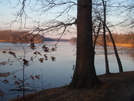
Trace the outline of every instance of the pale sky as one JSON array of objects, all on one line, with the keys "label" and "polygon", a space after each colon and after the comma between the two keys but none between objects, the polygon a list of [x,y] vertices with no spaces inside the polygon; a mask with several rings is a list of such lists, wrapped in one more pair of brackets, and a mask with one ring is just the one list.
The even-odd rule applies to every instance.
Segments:
[{"label": "pale sky", "polygon": [[[60,9],[64,9],[65,8],[61,6],[57,8],[55,8],[42,14],[41,14],[38,9],[38,11],[33,11],[36,4],[35,2],[32,1],[37,1],[35,0],[31,0],[32,2],[28,5],[29,1],[28,3],[29,0],[25,0],[27,1],[26,8],[26,14],[27,12],[28,16],[24,16],[21,18],[28,17],[32,17],[29,19],[29,18],[27,19],[25,24],[24,25],[25,20],[24,19],[20,20],[20,19],[18,20],[17,18],[17,22],[11,23],[12,22],[15,20],[17,12],[20,11],[22,5],[19,3],[17,2],[19,1],[23,1],[21,0],[0,0],[0,30],[4,30],[9,29],[15,30],[20,28],[20,26],[23,28],[25,26],[30,29],[30,28],[34,28],[38,27],[38,24],[42,27],[42,29],[45,24],[43,24],[49,21],[47,20],[50,20],[54,18],[60,11]],[[123,20],[121,17],[119,20],[119,15],[116,15],[116,10],[111,13],[113,14],[108,15],[107,20],[113,23],[114,24]],[[67,20],[67,18],[71,18],[75,17],[76,19],[76,6],[75,6],[70,10],[69,14],[65,14],[64,16],[59,18],[58,20],[65,21],[63,20]],[[64,38],[68,38],[76,36],[76,32],[74,28],[71,28],[72,32],[69,34],[63,37]],[[38,5],[41,5],[42,4],[38,3],[37,2],[38,6],[35,7],[38,8],[42,7],[40,6]],[[49,35],[52,37],[57,37],[54,35]],[[117,31],[119,30],[117,29],[111,29]],[[23,21],[23,23],[21,26],[21,21]],[[134,1],[132,0],[128,0],[128,2],[130,1]],[[124,0],[120,0],[120,2],[122,1]],[[60,1],[62,0],[57,0]],[[111,0],[109,1],[112,2]],[[114,6],[116,5],[115,3]],[[73,0],[75,1],[77,0]],[[108,1],[110,0],[106,0]],[[114,1],[116,0],[112,0]],[[107,9],[109,9],[108,7]],[[32,12],[31,10],[32,8]],[[38,22],[39,22],[41,23],[38,23]],[[125,3],[124,4],[125,6]]]}]

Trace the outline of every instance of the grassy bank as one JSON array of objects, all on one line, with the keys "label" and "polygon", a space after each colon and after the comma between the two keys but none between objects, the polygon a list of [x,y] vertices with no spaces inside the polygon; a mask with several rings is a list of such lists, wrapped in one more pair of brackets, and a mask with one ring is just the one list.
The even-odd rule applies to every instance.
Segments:
[{"label": "grassy bank", "polygon": [[[134,48],[134,44],[122,44],[116,43],[116,46],[119,47],[127,47]],[[113,46],[113,44],[111,43],[107,43],[108,46]]]},{"label": "grassy bank", "polygon": [[[92,89],[83,89],[77,90],[79,89],[72,90],[70,90],[66,87],[68,86],[62,87],[54,88],[46,90],[41,91],[37,93],[31,94],[26,96],[26,101],[134,101],[134,100],[131,99],[134,97],[134,72],[125,72],[121,73],[117,73],[106,75],[101,75],[97,77],[103,82],[99,87],[96,87]],[[13,100],[11,101],[23,101],[22,98],[18,98]]]}]

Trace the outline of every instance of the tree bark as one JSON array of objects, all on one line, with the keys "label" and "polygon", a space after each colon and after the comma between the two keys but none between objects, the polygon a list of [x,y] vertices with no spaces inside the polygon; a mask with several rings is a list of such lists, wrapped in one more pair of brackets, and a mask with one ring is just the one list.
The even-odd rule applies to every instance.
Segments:
[{"label": "tree bark", "polygon": [[123,67],[119,56],[118,53],[114,40],[112,36],[112,34],[110,30],[107,25],[105,25],[110,35],[113,46],[115,53],[115,54],[119,68],[119,72],[123,72]]},{"label": "tree bark", "polygon": [[106,1],[102,0],[103,4],[104,12],[104,16],[103,29],[103,38],[104,44],[104,48],[105,62],[106,70],[106,74],[109,74],[110,73],[109,69],[109,65],[107,51],[107,46],[106,35],[106,31],[105,27],[106,23]]},{"label": "tree bark", "polygon": [[100,80],[97,78],[94,63],[94,56],[95,54],[93,45],[92,32],[92,0],[78,0],[77,21],[77,51],[76,62],[76,66],[72,80],[69,86],[69,88],[77,89],[84,88],[92,88],[97,85],[100,84]]}]

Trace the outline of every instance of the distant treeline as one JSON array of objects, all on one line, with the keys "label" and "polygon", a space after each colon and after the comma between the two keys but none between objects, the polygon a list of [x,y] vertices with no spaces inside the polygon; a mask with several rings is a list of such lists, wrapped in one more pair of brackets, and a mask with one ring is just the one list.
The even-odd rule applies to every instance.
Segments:
[{"label": "distant treeline", "polygon": [[[122,44],[134,44],[134,33],[130,34],[112,34],[113,38],[115,42],[115,43]],[[97,40],[97,42],[103,44],[103,34],[100,34]],[[111,39],[109,34],[107,34],[106,39],[107,39],[107,43],[111,43]]]},{"label": "distant treeline", "polygon": [[[0,33],[0,42],[7,42],[22,43],[28,43],[32,42],[37,43],[42,43],[44,41],[56,41],[59,39],[47,38],[42,36],[38,34],[32,34],[27,31],[21,31],[5,30],[1,30]],[[134,44],[134,33],[130,34],[112,34],[112,35],[114,39],[115,43],[124,44]],[[102,44],[103,46],[103,34],[99,34],[98,38],[97,39],[97,45]],[[76,42],[77,40],[77,38],[75,37],[71,38],[70,40],[66,39],[60,39],[60,41],[65,41]],[[111,43],[110,35],[108,33],[106,39],[107,39],[107,43]]]},{"label": "distant treeline", "polygon": [[32,42],[37,43],[41,43],[45,41],[69,41],[69,39],[60,39],[60,40],[56,38],[49,38],[42,36],[38,34],[32,34],[27,31],[20,31],[6,30],[1,30],[0,33],[0,42],[6,42],[21,43],[28,43]]},{"label": "distant treeline", "polygon": [[0,42],[6,42],[21,43],[28,43],[32,42],[36,43],[40,43],[44,41],[44,37],[40,36],[42,35],[36,34],[38,35],[34,34],[36,35],[30,33],[27,31],[20,31],[6,30],[1,30],[0,33]]},{"label": "distant treeline", "polygon": [[[120,44],[130,44],[134,45],[134,33],[130,34],[112,34],[113,38],[115,42],[115,43]],[[103,45],[103,34],[99,34],[97,40],[97,45]],[[112,42],[109,34],[107,34],[106,39],[107,39],[107,43],[111,43]],[[70,39],[71,42],[75,42],[78,40],[76,39],[78,38],[74,37]]]},{"label": "distant treeline", "polygon": [[[126,44],[134,44],[134,33],[130,34],[112,34],[114,39],[115,43]],[[109,35],[108,36],[109,38]]]}]

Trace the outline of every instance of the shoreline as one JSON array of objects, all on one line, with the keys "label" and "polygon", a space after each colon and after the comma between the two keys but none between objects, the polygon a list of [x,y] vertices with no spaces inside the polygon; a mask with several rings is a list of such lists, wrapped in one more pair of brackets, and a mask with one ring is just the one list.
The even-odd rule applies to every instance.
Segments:
[{"label": "shoreline", "polygon": [[[103,83],[97,87],[96,87],[92,89],[79,89],[69,90],[67,87],[67,86],[51,88],[51,89],[44,90],[40,91],[37,93],[30,94],[25,96],[26,100],[24,101],[113,101],[114,98],[114,101],[133,101],[134,99],[133,97],[134,93],[134,71],[129,71],[127,72],[118,73],[114,73],[99,75],[98,77]],[[20,98],[13,99],[10,101],[23,101],[22,97]]]},{"label": "shoreline", "polygon": [[[134,44],[125,44],[115,43],[116,47],[123,47],[134,48]],[[9,41],[11,40],[8,41],[4,40],[0,40],[0,42],[10,43],[14,43],[15,41]],[[107,46],[113,46],[113,44],[111,43],[107,43]],[[43,43],[41,42],[35,41],[35,43]],[[23,42],[15,42],[17,43],[21,43]],[[29,43],[31,42],[27,42],[25,43]],[[96,46],[98,46],[97,44]]]},{"label": "shoreline", "polygon": [[[134,48],[134,44],[125,44],[115,43],[116,47],[123,47]],[[108,46],[113,46],[113,44],[111,43],[107,43]]]}]

